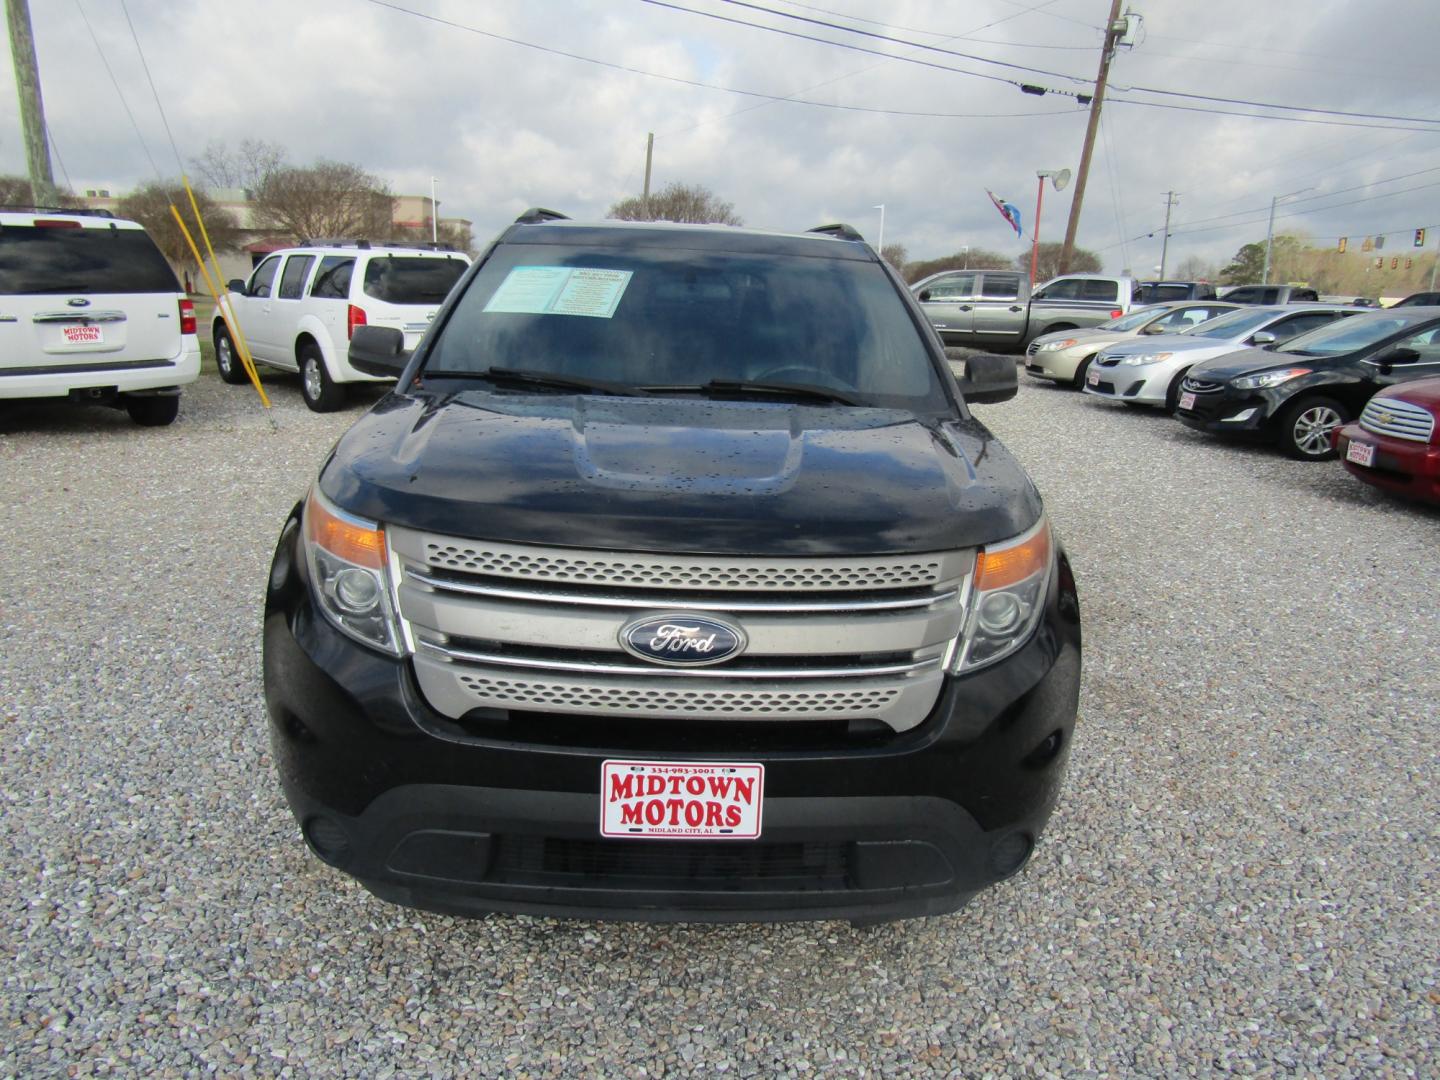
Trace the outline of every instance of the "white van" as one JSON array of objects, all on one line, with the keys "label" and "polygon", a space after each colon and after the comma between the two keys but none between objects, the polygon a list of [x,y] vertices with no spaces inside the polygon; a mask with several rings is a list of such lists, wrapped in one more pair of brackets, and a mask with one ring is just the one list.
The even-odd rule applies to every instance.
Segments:
[{"label": "white van", "polygon": [[148,426],[168,425],[178,416],[180,387],[199,377],[200,355],[194,308],[182,292],[173,270],[140,224],[95,210],[0,210],[0,399],[58,398],[125,408],[136,423]]},{"label": "white van", "polygon": [[[457,251],[395,246],[375,246],[364,242],[307,246],[275,251],[258,264],[247,281],[228,282],[232,310],[256,363],[301,374],[301,391],[307,405],[317,413],[339,408],[345,400],[345,383],[379,380],[349,365],[348,341],[358,325],[379,325],[402,331],[406,349],[413,349],[451,289],[471,263],[467,255]],[[239,385],[247,379],[222,317],[217,313],[212,325],[218,370],[226,382]]]}]

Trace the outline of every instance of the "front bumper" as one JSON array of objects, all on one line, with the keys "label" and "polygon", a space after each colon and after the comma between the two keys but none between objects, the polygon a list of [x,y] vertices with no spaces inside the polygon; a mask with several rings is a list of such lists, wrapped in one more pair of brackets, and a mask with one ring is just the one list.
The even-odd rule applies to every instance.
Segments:
[{"label": "front bumper", "polygon": [[1190,409],[1181,405],[1173,415],[1189,428],[1216,434],[1267,436],[1269,431],[1269,421],[1278,408],[1273,391],[1239,391],[1227,387],[1207,393],[1196,393]]},{"label": "front bumper", "polygon": [[1126,365],[1101,366],[1098,361],[1090,366],[1083,392],[1090,395],[1115,400],[1160,407],[1165,405],[1170,383],[1175,369],[1159,363],[1140,366]]},{"label": "front bumper", "polygon": [[[1080,616],[1068,562],[1053,576],[1045,616],[1030,642],[1004,661],[948,683],[928,720],[900,734],[810,729],[780,722],[718,724],[684,718],[646,723],[520,713],[456,723],[427,708],[408,664],[376,654],[336,632],[312,606],[293,529],[286,529],[272,571],[264,629],[265,685],[274,756],[284,792],[312,850],[387,901],[472,916],[497,911],[646,920],[756,921],[834,918],[877,920],[946,913],[1023,866],[1054,805],[1064,773],[1077,707],[1080,666]],[[670,761],[746,761],[765,766],[763,836],[755,841],[606,840],[599,833],[601,763],[609,758]]]},{"label": "front bumper", "polygon": [[[1353,422],[1336,429],[1332,434],[1332,443],[1347,471],[1361,481],[1403,496],[1440,503],[1440,446],[1373,433]],[[1352,441],[1368,444],[1376,448],[1371,466],[1359,465],[1347,457]]]},{"label": "front bumper", "polygon": [[1028,375],[1042,379],[1061,382],[1072,382],[1080,364],[1086,357],[1094,354],[1095,349],[1085,349],[1073,348],[1051,351],[1026,352],[1024,369]]},{"label": "front bumper", "polygon": [[103,396],[168,389],[195,381],[200,374],[201,355],[197,336],[191,334],[182,336],[182,346],[176,355],[168,358],[136,362],[77,362],[41,370],[18,363],[8,366],[0,364],[0,399],[20,399],[66,397],[74,393],[95,392]]}]

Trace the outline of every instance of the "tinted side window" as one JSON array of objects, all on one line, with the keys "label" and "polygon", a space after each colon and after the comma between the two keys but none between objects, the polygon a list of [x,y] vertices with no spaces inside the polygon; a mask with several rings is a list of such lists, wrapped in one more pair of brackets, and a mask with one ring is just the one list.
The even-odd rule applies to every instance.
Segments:
[{"label": "tinted side window", "polygon": [[280,264],[280,256],[276,255],[267,258],[258,266],[252,275],[247,290],[247,296],[259,298],[270,298],[273,283]]},{"label": "tinted side window", "polygon": [[353,257],[341,256],[324,256],[309,294],[313,297],[339,299],[348,299],[355,261]]},{"label": "tinted side window", "polygon": [[1015,299],[1019,297],[1020,283],[1021,279],[1019,274],[997,273],[987,273],[982,276],[981,283],[981,296],[990,299]]},{"label": "tinted side window", "polygon": [[1080,283],[1080,299],[1094,301],[1115,302],[1118,298],[1118,284],[1114,281],[1083,279]]},{"label": "tinted side window", "polygon": [[8,225],[0,230],[0,294],[51,293],[76,294],[180,292],[176,277],[146,232],[135,229]]},{"label": "tinted side window", "polygon": [[922,290],[928,294],[926,302],[935,302],[965,300],[973,299],[975,295],[975,283],[976,275],[971,273],[948,275],[933,282]]},{"label": "tinted side window", "polygon": [[1048,300],[1077,299],[1079,294],[1081,279],[1061,279],[1052,283],[1036,293],[1034,298]]},{"label": "tinted side window", "polygon": [[298,299],[302,296],[304,282],[314,261],[314,257],[307,255],[291,255],[286,263],[277,294],[278,299]]},{"label": "tinted side window", "polygon": [[1277,340],[1286,340],[1324,325],[1330,322],[1336,317],[1333,313],[1323,312],[1316,312],[1289,318],[1279,323],[1273,324],[1267,329],[1276,335]]}]

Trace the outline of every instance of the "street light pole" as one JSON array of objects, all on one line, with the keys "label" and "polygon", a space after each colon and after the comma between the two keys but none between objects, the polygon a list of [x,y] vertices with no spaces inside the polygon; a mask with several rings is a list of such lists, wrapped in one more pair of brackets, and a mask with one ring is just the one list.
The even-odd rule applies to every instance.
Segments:
[{"label": "street light pole", "polygon": [[438,206],[436,200],[436,178],[432,176],[430,179],[431,185],[431,204],[432,234],[432,243],[438,244]]},{"label": "street light pole", "polygon": [[1273,229],[1276,207],[1279,201],[1301,194],[1308,191],[1315,190],[1313,186],[1273,197],[1270,210],[1265,252],[1264,266],[1262,274],[1262,284],[1269,284],[1273,236]]},{"label": "street light pole", "polygon": [[880,210],[879,241],[878,239],[877,251],[883,257],[883,250],[884,246],[883,241],[885,217],[885,204],[880,204],[871,208]]},{"label": "street light pole", "polygon": [[1032,255],[1029,279],[1032,290],[1037,276],[1039,232],[1043,202],[1044,181],[1049,174],[1041,170],[1037,174],[1037,207],[1034,222],[1032,226]]}]

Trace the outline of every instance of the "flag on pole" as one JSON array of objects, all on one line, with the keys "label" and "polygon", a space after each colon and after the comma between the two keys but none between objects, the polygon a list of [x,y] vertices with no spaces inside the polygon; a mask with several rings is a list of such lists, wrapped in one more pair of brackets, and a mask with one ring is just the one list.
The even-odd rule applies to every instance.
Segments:
[{"label": "flag on pole", "polygon": [[1020,210],[1013,204],[1004,200],[988,189],[986,189],[987,194],[1001,215],[1010,225],[1014,230],[1017,236],[1023,235]]}]

